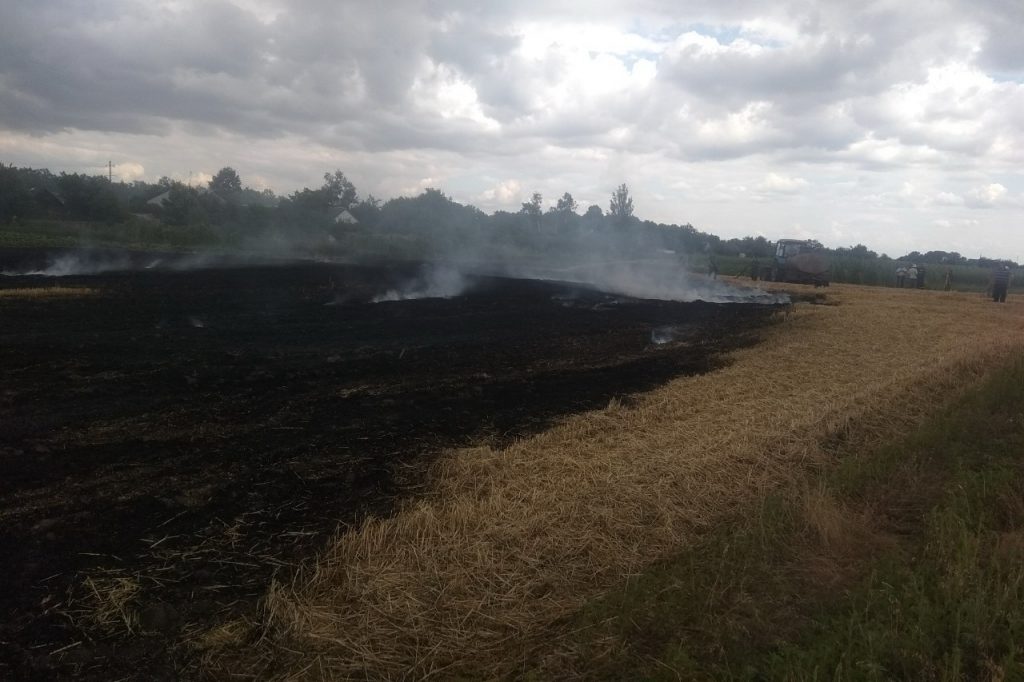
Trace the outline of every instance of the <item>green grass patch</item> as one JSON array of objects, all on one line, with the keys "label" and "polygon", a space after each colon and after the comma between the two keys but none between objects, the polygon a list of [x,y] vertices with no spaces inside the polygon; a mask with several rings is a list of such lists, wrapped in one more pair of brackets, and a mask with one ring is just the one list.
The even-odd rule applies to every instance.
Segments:
[{"label": "green grass patch", "polygon": [[753,509],[716,529],[691,550],[647,570],[616,591],[588,605],[566,627],[570,634],[558,654],[548,658],[539,675],[572,674],[594,679],[873,680],[1024,680],[1024,358],[1020,358],[900,441],[869,453],[848,453],[828,469],[794,488],[765,498]]},{"label": "green grass patch", "polygon": [[75,247],[79,241],[77,237],[69,235],[42,234],[12,230],[0,230],[0,247],[35,248],[64,247]]},{"label": "green grass patch", "polygon": [[123,223],[79,222],[51,220],[25,221],[17,225],[3,227],[0,231],[0,247],[42,248],[87,246],[169,250],[218,246],[223,245],[224,239],[208,226],[168,226],[152,220],[137,218]]}]

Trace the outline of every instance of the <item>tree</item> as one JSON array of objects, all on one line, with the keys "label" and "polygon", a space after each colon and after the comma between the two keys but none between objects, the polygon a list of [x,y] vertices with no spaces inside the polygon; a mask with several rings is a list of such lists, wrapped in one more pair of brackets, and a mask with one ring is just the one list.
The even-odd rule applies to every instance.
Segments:
[{"label": "tree", "polygon": [[566,192],[556,203],[555,211],[559,213],[575,213],[578,207],[577,203],[569,192]]},{"label": "tree", "polygon": [[242,190],[242,182],[237,172],[232,167],[224,167],[217,172],[209,182],[208,186],[211,191],[216,193],[224,198],[240,193]]},{"label": "tree", "polygon": [[357,194],[354,186],[339,169],[332,173],[324,173],[324,185],[315,190],[307,188],[294,192],[290,197],[292,205],[301,211],[322,214],[333,213],[332,209],[348,209],[354,206],[357,201]]},{"label": "tree", "polygon": [[539,230],[541,221],[542,211],[542,195],[538,192],[534,192],[530,201],[522,203],[521,213],[527,216],[534,228]]},{"label": "tree", "polygon": [[199,194],[195,189],[178,182],[174,182],[169,190],[169,194],[163,203],[161,209],[162,219],[166,224],[180,226],[191,225],[205,223],[207,217],[199,198]]},{"label": "tree", "polygon": [[351,206],[350,211],[363,227],[373,226],[378,222],[380,214],[382,202],[370,194],[366,199]]},{"label": "tree", "polygon": [[56,183],[58,192],[62,198],[69,217],[76,220],[115,222],[124,219],[124,211],[110,185],[104,177],[61,173]]},{"label": "tree", "polygon": [[12,165],[8,166],[0,163],[0,222],[9,222],[19,218],[30,217],[33,207],[32,195],[20,176],[18,170]]},{"label": "tree", "polygon": [[603,229],[605,224],[604,214],[600,206],[592,204],[588,207],[583,216],[580,224],[587,230],[591,232],[599,231]]},{"label": "tree", "polygon": [[336,170],[333,174],[329,173],[324,174],[324,184],[320,189],[324,193],[327,207],[347,209],[355,203],[357,199],[357,195],[355,187],[345,176],[340,170]]},{"label": "tree", "polygon": [[609,213],[619,224],[623,225],[627,223],[633,214],[633,202],[629,194],[628,186],[623,182],[613,193],[610,202]]}]

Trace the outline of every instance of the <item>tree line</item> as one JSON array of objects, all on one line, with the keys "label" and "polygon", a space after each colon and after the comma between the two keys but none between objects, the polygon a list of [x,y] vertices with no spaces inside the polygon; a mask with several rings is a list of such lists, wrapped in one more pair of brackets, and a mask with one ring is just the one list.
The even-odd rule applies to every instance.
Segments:
[{"label": "tree line", "polygon": [[[686,224],[665,224],[637,218],[628,185],[622,183],[611,192],[606,209],[592,204],[584,212],[568,190],[545,211],[542,193],[536,192],[514,212],[498,210],[490,215],[471,205],[461,204],[437,189],[428,188],[416,197],[398,197],[383,202],[372,195],[360,197],[355,186],[340,169],[325,173],[319,187],[304,188],[284,196],[246,186],[235,168],[223,167],[207,182],[197,187],[164,177],[155,182],[110,182],[107,177],[18,167],[0,163],[0,223],[24,230],[39,221],[71,221],[116,224],[129,222],[159,224],[171,241],[176,231],[191,231],[196,241],[227,246],[268,239],[340,252],[353,251],[414,258],[453,254],[480,259],[519,256],[526,258],[564,254],[594,258],[686,255],[691,260],[716,256],[767,259],[774,254],[774,244],[762,236],[724,239]],[[991,266],[994,259],[969,259],[953,251],[914,252],[898,258],[903,261],[934,264]],[[893,259],[860,245],[830,250],[840,262],[882,264]]]},{"label": "tree line", "polygon": [[223,167],[203,186],[193,186],[164,177],[157,181],[109,182],[105,176],[61,173],[0,164],[0,224],[28,227],[39,221],[72,221],[114,224],[130,221],[154,221],[168,228],[201,229],[211,242],[228,245],[266,237],[280,238],[293,244],[305,241],[374,250],[384,255],[389,249],[401,257],[455,252],[499,256],[495,251],[509,250],[527,257],[531,251],[550,251],[560,245],[576,250],[590,246],[595,253],[660,251],[698,252],[720,247],[719,237],[698,231],[690,225],[664,225],[635,218],[628,188],[624,183],[613,191],[606,211],[594,204],[581,214],[578,203],[568,191],[545,212],[542,195],[537,192],[515,212],[497,211],[490,215],[473,206],[458,203],[438,189],[428,188],[416,197],[398,197],[383,202],[371,195],[361,198],[352,182],[339,170],[325,173],[321,186],[301,189],[285,196],[247,187],[235,168]]}]

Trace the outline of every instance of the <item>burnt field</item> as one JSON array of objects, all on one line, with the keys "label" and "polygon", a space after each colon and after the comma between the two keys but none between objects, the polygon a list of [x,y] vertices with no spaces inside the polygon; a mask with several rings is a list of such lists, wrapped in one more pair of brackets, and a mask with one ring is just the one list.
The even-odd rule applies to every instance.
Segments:
[{"label": "burnt field", "polygon": [[[392,511],[397,501],[421,490],[430,463],[444,448],[483,443],[499,445],[540,430],[564,414],[598,408],[681,375],[708,371],[723,362],[721,353],[754,340],[753,332],[776,308],[763,305],[642,300],[603,293],[582,285],[434,272],[412,264],[365,266],[294,263],[208,267],[192,270],[110,270],[89,275],[0,277],[0,290],[62,286],[68,294],[37,297],[25,293],[0,296],[0,523],[0,551],[7,569],[0,595],[0,677],[12,679],[189,677],[196,653],[183,643],[224,619],[254,610],[275,572],[287,574],[295,561],[315,553],[337,528]],[[3,254],[8,273],[36,256]],[[157,258],[132,257],[131,267],[155,266]],[[404,295],[451,294],[459,295],[401,300]]]}]

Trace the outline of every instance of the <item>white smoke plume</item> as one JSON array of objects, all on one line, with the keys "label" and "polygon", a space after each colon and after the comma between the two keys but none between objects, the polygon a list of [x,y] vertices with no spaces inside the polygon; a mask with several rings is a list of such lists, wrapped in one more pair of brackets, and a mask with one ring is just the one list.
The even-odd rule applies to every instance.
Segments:
[{"label": "white smoke plume", "polygon": [[33,276],[58,277],[80,276],[139,270],[159,270],[182,271],[247,264],[268,263],[268,256],[253,256],[247,257],[210,253],[176,253],[157,255],[135,252],[120,253],[107,249],[100,251],[83,249],[50,254],[45,265],[14,270],[1,270],[0,275],[11,277]]},{"label": "white smoke plume", "polygon": [[768,292],[758,288],[743,287],[721,280],[690,274],[681,267],[674,268],[661,263],[610,263],[598,268],[589,269],[584,276],[584,281],[604,291],[618,293],[637,298],[677,301],[702,301],[712,303],[734,303],[739,302],[768,304],[789,303],[788,296]]},{"label": "white smoke plume", "polygon": [[586,284],[601,291],[635,298],[685,302],[785,304],[790,300],[787,295],[771,293],[756,287],[749,287],[690,273],[676,259],[659,259],[615,261],[546,269],[509,267],[503,270],[503,274],[514,277],[556,280]]},{"label": "white smoke plume", "polygon": [[679,331],[676,326],[668,325],[666,326],[657,327],[651,330],[651,341],[656,345],[662,345],[674,341]]},{"label": "white smoke plume", "polygon": [[435,266],[426,269],[420,276],[408,281],[396,289],[392,289],[372,299],[372,303],[429,298],[451,298],[463,294],[469,286],[469,282],[459,270],[450,267],[440,266]]}]

